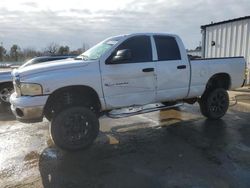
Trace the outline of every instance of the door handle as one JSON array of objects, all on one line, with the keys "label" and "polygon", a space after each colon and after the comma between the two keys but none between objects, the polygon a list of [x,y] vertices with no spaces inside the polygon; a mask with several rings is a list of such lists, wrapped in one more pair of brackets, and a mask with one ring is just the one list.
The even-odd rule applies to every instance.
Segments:
[{"label": "door handle", "polygon": [[176,69],[186,69],[186,65],[180,65],[176,67],[178,68]]},{"label": "door handle", "polygon": [[145,68],[141,70],[144,72],[153,72],[154,70],[154,68]]}]

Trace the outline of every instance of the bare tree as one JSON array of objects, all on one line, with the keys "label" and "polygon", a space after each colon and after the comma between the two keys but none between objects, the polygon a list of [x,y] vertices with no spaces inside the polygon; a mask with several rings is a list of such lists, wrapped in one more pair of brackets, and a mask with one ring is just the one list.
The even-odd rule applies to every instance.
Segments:
[{"label": "bare tree", "polygon": [[32,58],[45,55],[79,55],[88,49],[88,45],[85,43],[83,43],[82,47],[75,50],[70,50],[70,47],[66,45],[64,46],[59,46],[57,43],[53,42],[48,45],[44,50],[40,51],[41,50],[36,50],[32,48],[26,48],[21,50],[21,49],[18,44],[13,44],[9,51],[6,50],[3,46],[1,42],[0,43],[0,62],[3,61],[25,61]]},{"label": "bare tree", "polygon": [[83,42],[82,49],[81,51],[84,52],[89,49],[89,45]]},{"label": "bare tree", "polygon": [[45,53],[51,55],[56,55],[58,51],[59,47],[59,45],[57,43],[53,42],[49,44],[45,49]]},{"label": "bare tree", "polygon": [[21,50],[21,48],[16,44],[12,45],[12,46],[10,50],[10,54],[11,60],[18,61],[18,58],[20,54]]},{"label": "bare tree", "polygon": [[1,44],[0,49],[0,61],[2,62],[6,53],[6,50]]},{"label": "bare tree", "polygon": [[70,51],[70,50],[69,46],[60,46],[58,50],[58,55],[68,55]]},{"label": "bare tree", "polygon": [[70,54],[75,55],[79,55],[83,53],[83,52],[82,48],[78,48],[77,50],[70,51]]},{"label": "bare tree", "polygon": [[36,49],[30,48],[25,48],[25,50],[24,48],[22,52],[24,60],[30,59],[38,56],[41,56],[43,54],[39,51],[34,50]]}]

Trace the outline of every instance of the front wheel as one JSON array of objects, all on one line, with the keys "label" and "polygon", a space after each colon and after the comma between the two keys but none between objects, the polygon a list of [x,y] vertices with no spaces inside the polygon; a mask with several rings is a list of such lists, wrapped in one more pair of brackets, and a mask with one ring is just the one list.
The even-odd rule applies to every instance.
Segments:
[{"label": "front wheel", "polygon": [[91,145],[94,141],[98,134],[99,130],[99,122],[97,117],[92,111],[87,108],[83,107],[71,107],[62,111],[53,118],[51,123],[50,130],[52,138],[55,144],[59,147],[65,150],[79,150],[84,149]]},{"label": "front wheel", "polygon": [[206,117],[209,119],[219,119],[224,116],[228,109],[229,105],[229,96],[226,90],[222,88],[218,88],[207,93],[202,96],[199,102],[200,106],[201,113]]}]

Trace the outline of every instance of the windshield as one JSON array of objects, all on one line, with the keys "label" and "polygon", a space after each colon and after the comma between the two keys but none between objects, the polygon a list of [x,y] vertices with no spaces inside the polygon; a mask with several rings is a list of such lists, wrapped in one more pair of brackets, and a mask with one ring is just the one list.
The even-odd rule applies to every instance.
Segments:
[{"label": "windshield", "polygon": [[32,58],[31,60],[29,60],[23,64],[21,64],[23,65],[19,67],[20,69],[27,66],[28,65],[32,64],[33,60]]},{"label": "windshield", "polygon": [[99,43],[77,57],[78,58],[80,58],[84,60],[94,60],[98,59],[108,50],[114,45],[118,42],[118,40],[110,39],[105,41],[104,41],[100,43]]}]

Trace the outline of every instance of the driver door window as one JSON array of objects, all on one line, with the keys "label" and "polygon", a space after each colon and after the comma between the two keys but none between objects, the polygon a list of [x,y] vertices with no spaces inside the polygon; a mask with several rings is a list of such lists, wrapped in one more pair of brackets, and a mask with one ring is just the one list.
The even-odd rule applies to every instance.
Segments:
[{"label": "driver door window", "polygon": [[150,37],[148,36],[136,36],[128,39],[118,46],[112,56],[112,57],[115,56],[116,52],[120,50],[128,49],[131,51],[132,55],[132,57],[128,60],[121,61],[115,63],[134,63],[147,62],[151,62],[152,60],[152,51]]}]

